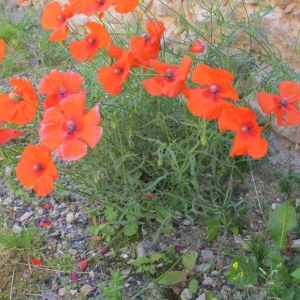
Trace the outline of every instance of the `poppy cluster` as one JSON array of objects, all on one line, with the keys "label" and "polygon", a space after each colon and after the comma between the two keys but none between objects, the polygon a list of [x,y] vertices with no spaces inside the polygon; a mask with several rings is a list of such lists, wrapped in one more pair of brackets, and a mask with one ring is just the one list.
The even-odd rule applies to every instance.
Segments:
[{"label": "poppy cluster", "polygon": [[70,0],[70,2],[65,4],[62,7],[59,1],[54,1],[47,4],[44,9],[42,15],[41,20],[41,24],[44,29],[49,30],[53,30],[49,38],[49,41],[56,42],[63,41],[67,39],[69,31],[69,27],[68,22],[72,17],[79,14],[83,14],[87,16],[90,16],[97,12],[101,18],[103,13],[111,7],[113,7],[115,11],[121,14],[130,12],[134,10],[139,4],[139,0]]},{"label": "poppy cluster", "polygon": [[[56,150],[56,156],[66,161],[72,161],[79,160],[87,154],[87,147],[95,147],[102,135],[103,128],[98,126],[101,121],[99,110],[100,104],[96,104],[89,112],[85,106],[85,95],[86,91],[83,87],[83,80],[82,76],[74,72],[66,72],[62,73],[55,69],[43,77],[38,87],[38,93],[45,96],[43,103],[45,110],[43,113],[43,119],[39,127],[40,140],[43,145],[30,145],[25,148],[22,154],[21,159],[16,168],[16,174],[18,179],[25,187],[30,188],[36,191],[38,196],[44,196],[50,193],[54,186],[54,181],[59,177],[54,163],[51,156],[52,150]],[[7,94],[0,92],[0,144],[3,144],[20,135],[20,131],[5,126],[5,122],[20,125],[24,125],[29,123],[34,120],[38,106],[38,98],[34,88],[29,80],[22,78],[12,78],[9,84],[14,87],[12,91]]]},{"label": "poppy cluster", "polygon": [[[97,73],[97,78],[105,91],[113,96],[122,93],[123,85],[134,71],[132,69],[141,68],[144,76],[148,76],[147,71],[154,73],[148,78],[141,81],[147,92],[153,96],[161,96],[174,97],[182,95],[186,98],[186,108],[194,116],[208,120],[217,120],[219,130],[224,131],[230,130],[236,132],[229,156],[248,155],[257,160],[268,152],[268,143],[261,135],[263,127],[258,124],[255,113],[248,108],[235,106],[241,100],[233,85],[235,77],[230,72],[204,64],[199,64],[192,69],[192,55],[205,53],[206,46],[203,41],[197,40],[188,48],[191,56],[185,55],[178,66],[164,62],[159,60],[163,35],[166,29],[163,22],[152,18],[145,23],[145,32],[139,36],[131,36],[127,48],[123,49],[111,43],[112,36],[103,25],[93,21],[86,21],[85,26],[86,33],[82,39],[70,42],[68,47],[73,58],[80,62],[87,61],[91,63],[99,51],[105,51],[111,59],[110,65],[101,66]],[[64,72],[54,69],[42,78],[38,87],[38,93],[43,99],[42,105],[44,109],[39,127],[40,145],[27,145],[16,168],[17,179],[26,187],[34,189],[39,197],[51,193],[58,175],[52,156],[67,161],[76,161],[87,155],[88,147],[94,148],[101,138],[103,132],[99,110],[101,104],[97,104],[89,111],[86,106],[86,91],[82,76],[74,72]],[[112,9],[121,14],[133,11],[139,4],[139,0],[71,0],[62,6],[59,1],[53,1],[45,6],[41,19],[42,26],[47,30],[52,30],[49,41],[57,42],[66,40],[69,33],[69,20],[77,14],[102,18],[107,9]],[[22,78],[12,78],[10,84],[14,88],[8,93],[0,93],[0,144],[4,144],[20,135],[20,130],[7,127],[6,123],[25,125],[34,120],[39,104],[37,93],[29,80]],[[300,124],[300,114],[298,104],[300,100],[300,85],[291,81],[279,82],[279,95],[264,93],[257,93],[258,102],[265,114],[274,113],[279,126]],[[0,63],[4,58],[6,47],[4,41],[0,39]],[[42,220],[41,226],[51,226],[51,221]],[[187,80],[193,83],[193,87],[188,87]],[[32,258],[32,264],[40,264]],[[79,268],[86,268],[82,264]]]}]

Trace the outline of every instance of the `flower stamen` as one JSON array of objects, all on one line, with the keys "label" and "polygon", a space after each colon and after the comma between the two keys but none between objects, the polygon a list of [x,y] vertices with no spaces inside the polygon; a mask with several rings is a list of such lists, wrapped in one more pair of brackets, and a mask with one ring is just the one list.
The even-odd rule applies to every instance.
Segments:
[{"label": "flower stamen", "polygon": [[73,121],[71,120],[67,122],[68,134],[72,134],[77,130],[76,123]]},{"label": "flower stamen", "polygon": [[288,102],[288,98],[287,97],[283,97],[279,103],[280,106],[282,107],[286,107]]},{"label": "flower stamen", "polygon": [[246,132],[250,131],[250,127],[246,125],[243,125],[241,129],[242,132]]},{"label": "flower stamen", "polygon": [[172,70],[171,69],[167,69],[165,73],[166,74],[165,77],[167,80],[171,80],[174,76],[175,78],[175,76]]},{"label": "flower stamen", "polygon": [[215,85],[211,85],[210,87],[210,91],[213,93],[216,93],[218,89],[219,88]]},{"label": "flower stamen", "polygon": [[34,171],[41,171],[42,169],[42,167],[41,166],[37,164],[38,165],[34,165],[33,168]]}]

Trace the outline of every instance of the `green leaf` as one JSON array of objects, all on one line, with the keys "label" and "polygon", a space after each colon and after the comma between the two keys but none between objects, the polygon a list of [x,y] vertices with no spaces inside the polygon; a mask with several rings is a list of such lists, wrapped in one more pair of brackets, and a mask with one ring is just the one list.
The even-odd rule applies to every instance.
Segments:
[{"label": "green leaf", "polygon": [[142,265],[143,264],[147,264],[149,261],[150,260],[146,257],[140,257],[136,259],[132,264],[132,265],[137,267]]},{"label": "green leaf", "polygon": [[300,279],[300,268],[297,268],[292,274],[291,272],[291,276],[296,277],[294,278]]},{"label": "green leaf", "polygon": [[258,279],[258,268],[256,259],[254,257],[250,258],[248,258],[244,256],[240,257],[239,257],[233,261],[229,268],[229,274],[227,275],[227,279],[234,284],[241,287],[251,284],[252,285],[256,283]]},{"label": "green leaf", "polygon": [[110,221],[117,220],[118,216],[118,212],[112,207],[107,207],[105,210],[104,215],[105,213],[106,220]]},{"label": "green leaf", "polygon": [[207,223],[208,233],[207,231],[207,236],[206,238],[207,242],[212,242],[210,241],[214,240],[218,233],[220,229],[220,220],[218,219],[216,220],[212,220]]},{"label": "green leaf", "polygon": [[198,254],[196,253],[198,252],[194,252],[190,251],[186,253],[185,253],[182,258],[182,262],[186,269],[191,272],[193,269],[195,265]]},{"label": "green leaf", "polygon": [[228,228],[233,234],[238,235],[239,229],[239,227],[237,225],[233,225]]},{"label": "green leaf", "polygon": [[198,288],[198,281],[196,279],[192,279],[189,283],[189,287],[188,288],[190,293],[193,294],[197,292]]},{"label": "green leaf", "polygon": [[177,284],[177,283],[186,281],[187,273],[182,271],[172,271],[164,275],[163,276],[158,282],[159,284],[168,285],[172,285]]},{"label": "green leaf", "polygon": [[126,227],[124,231],[124,234],[127,236],[131,236],[137,233],[138,229],[138,224],[136,223],[132,223],[134,224],[131,224],[127,226]]},{"label": "green leaf", "polygon": [[283,288],[280,299],[285,300],[290,300],[294,299],[295,291],[293,289],[289,288]]},{"label": "green leaf", "polygon": [[151,255],[150,258],[150,262],[154,262],[158,261],[164,257],[164,255],[160,253],[155,253]]},{"label": "green leaf", "polygon": [[267,224],[267,229],[271,231],[271,236],[279,247],[281,251],[285,250],[286,243],[288,239],[287,232],[297,225],[296,212],[294,207],[287,201],[279,206],[273,211],[270,213],[269,218]]}]

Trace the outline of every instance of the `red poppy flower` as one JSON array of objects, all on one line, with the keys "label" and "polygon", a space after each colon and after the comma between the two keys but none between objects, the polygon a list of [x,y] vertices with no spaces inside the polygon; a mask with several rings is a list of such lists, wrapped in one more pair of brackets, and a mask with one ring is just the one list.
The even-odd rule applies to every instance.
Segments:
[{"label": "red poppy flower", "polygon": [[16,87],[8,94],[0,93],[0,119],[4,121],[14,123],[20,125],[24,125],[28,123],[34,119],[38,104],[38,99],[36,95],[35,91],[31,83],[27,79],[19,78],[12,78],[10,81],[10,85]]},{"label": "red poppy flower", "polygon": [[44,196],[50,193],[54,187],[53,182],[58,176],[56,168],[51,158],[50,154],[50,150],[46,147],[42,145],[28,145],[24,150],[22,154],[21,159],[16,168],[16,174],[18,179],[24,186],[28,188],[32,188],[36,191],[38,196]]},{"label": "red poppy flower", "polygon": [[194,54],[199,53],[203,53],[205,51],[206,47],[205,43],[204,43],[201,41],[200,40],[196,40],[194,44],[189,48],[189,51]]},{"label": "red poppy flower", "polygon": [[150,59],[157,59],[160,51],[161,50],[160,41],[164,31],[166,30],[162,21],[158,21],[154,19],[146,22],[146,28],[149,33],[145,33],[141,36],[135,36],[130,39],[130,49],[133,53],[137,65],[147,67],[150,65]]},{"label": "red poppy flower", "polygon": [[85,89],[81,89],[82,84],[83,86],[84,81],[81,75],[77,73],[73,72],[68,72],[60,73],[58,70],[54,69],[47,75],[43,77],[39,85],[38,89],[38,93],[47,95],[47,96],[43,103],[45,109],[48,109],[52,107],[56,107],[60,109],[60,101],[74,94],[85,95],[86,91]]},{"label": "red poppy flower", "polygon": [[266,153],[268,149],[268,142],[262,138],[260,134],[263,129],[263,127],[258,126],[256,118],[255,113],[248,108],[242,107],[235,107],[228,109],[224,110],[219,118],[218,122],[218,126],[220,130],[232,130],[236,132],[231,151],[229,156],[238,156],[247,154],[251,157],[257,159],[263,157]]},{"label": "red poppy flower", "polygon": [[[11,140],[12,139],[18,137],[20,135],[20,131],[15,129],[7,128],[2,129],[0,128],[0,140],[0,144],[4,144]],[[0,121],[0,127],[1,127],[4,123],[3,121]]]},{"label": "red poppy flower", "polygon": [[4,58],[6,47],[4,40],[0,39],[0,61],[1,63],[4,59]]},{"label": "red poppy flower", "polygon": [[80,13],[84,14],[87,16],[91,16],[96,12],[100,14],[102,14],[112,5],[106,0],[72,0],[71,3],[76,2],[76,5],[80,7]]},{"label": "red poppy flower", "polygon": [[120,59],[111,66],[106,66],[99,69],[98,74],[98,79],[101,84],[106,92],[112,95],[115,95],[120,93],[122,89],[123,84],[127,78],[130,74],[129,70],[132,65],[133,61],[133,57],[132,53],[127,50],[124,50]]},{"label": "red poppy flower", "polygon": [[107,2],[114,6],[114,10],[119,13],[127,13],[132,11],[138,6],[139,2],[139,0],[107,0]]},{"label": "red poppy flower", "polygon": [[211,69],[209,66],[203,64],[196,67],[192,73],[191,81],[208,87],[194,88],[189,89],[185,95],[189,100],[187,104],[187,107],[192,114],[210,120],[218,118],[222,112],[226,109],[234,107],[233,103],[225,100],[222,98],[229,98],[236,101],[240,101],[237,93],[230,83],[235,78],[227,71],[216,68]]},{"label": "red poppy flower", "polygon": [[296,101],[300,100],[300,87],[297,83],[290,81],[284,81],[279,83],[279,89],[280,95],[275,95],[264,93],[257,93],[258,102],[261,107],[263,112],[266,114],[274,113],[277,119],[277,123],[279,126],[300,124],[300,113],[295,103]]},{"label": "red poppy flower", "polygon": [[75,10],[75,5],[71,5],[65,4],[62,8],[59,2],[53,1],[45,6],[41,19],[41,24],[44,29],[49,30],[54,29],[52,33],[49,38],[49,41],[56,42],[66,40],[69,30],[67,22],[68,19],[74,16],[75,13],[77,13]]},{"label": "red poppy flower", "polygon": [[81,41],[74,41],[70,43],[69,48],[73,58],[81,62],[82,62],[88,58],[91,63],[92,59],[96,54],[100,48],[105,48],[109,43],[111,39],[111,35],[107,33],[104,26],[100,24],[93,22],[86,22],[86,26],[92,31]]},{"label": "red poppy flower", "polygon": [[192,60],[189,56],[184,56],[184,57],[179,67],[175,67],[175,66],[160,62],[156,60],[152,60],[150,61],[153,68],[157,73],[162,74],[162,76],[156,76],[152,78],[144,80],[143,79],[143,83],[148,93],[155,96],[165,95],[170,97],[174,97],[183,92],[186,87],[185,82],[186,79],[191,66]]},{"label": "red poppy flower", "polygon": [[61,156],[63,160],[72,161],[78,160],[87,154],[87,144],[92,148],[94,148],[102,136],[103,127],[97,126],[101,120],[99,112],[100,103],[96,105],[87,113],[84,105],[85,97],[81,95],[73,95],[65,99],[60,102],[60,109],[53,107],[49,109],[45,112],[39,129],[40,139],[43,144],[51,149],[57,149],[57,155]]}]

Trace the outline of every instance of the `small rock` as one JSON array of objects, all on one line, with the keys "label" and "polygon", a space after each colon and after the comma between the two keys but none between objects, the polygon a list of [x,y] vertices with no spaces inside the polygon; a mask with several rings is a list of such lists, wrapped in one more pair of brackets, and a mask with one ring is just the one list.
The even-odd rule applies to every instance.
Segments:
[{"label": "small rock", "polygon": [[5,166],[4,170],[5,174],[5,175],[9,176],[11,174],[12,170],[13,169],[9,166]]},{"label": "small rock", "polygon": [[70,240],[74,240],[75,238],[75,234],[73,233],[69,233],[65,236]]},{"label": "small rock", "polygon": [[3,205],[10,205],[13,201],[14,200],[10,197],[7,198],[3,200]]},{"label": "small rock", "polygon": [[217,271],[218,270],[222,269],[223,263],[223,261],[219,259],[217,259],[216,266]]},{"label": "small rock", "polygon": [[27,212],[23,214],[19,219],[20,222],[22,222],[26,220],[30,219],[33,214],[33,212]]},{"label": "small rock", "polygon": [[136,282],[138,286],[141,286],[142,284],[142,282],[140,281],[138,281]]},{"label": "small rock", "polygon": [[96,277],[95,276],[94,271],[90,271],[89,273],[89,277],[92,278]]},{"label": "small rock", "polygon": [[80,292],[83,293],[85,295],[87,295],[93,291],[94,289],[91,285],[87,284],[85,284],[81,287]]},{"label": "small rock", "polygon": [[59,217],[60,216],[60,212],[57,210],[52,210],[54,211],[50,212],[49,217],[51,219],[55,219]]},{"label": "small rock", "polygon": [[38,217],[39,216],[43,216],[44,214],[44,210],[42,209],[38,209],[37,212]]},{"label": "small rock", "polygon": [[126,259],[130,256],[129,255],[125,253],[122,253],[120,256],[121,258]]},{"label": "small rock", "polygon": [[205,278],[202,282],[203,285],[212,286],[214,285],[214,281],[213,278],[206,276],[205,277]]},{"label": "small rock", "polygon": [[143,241],[139,243],[138,244],[136,247],[136,252],[137,258],[142,257],[148,256],[146,255],[145,244]]},{"label": "small rock", "polygon": [[204,260],[214,260],[214,253],[212,251],[208,250],[201,250],[201,256],[202,256]]},{"label": "small rock", "polygon": [[298,240],[293,240],[291,245],[291,249],[295,251],[296,252],[300,252],[300,239],[296,239]]},{"label": "small rock", "polygon": [[76,255],[78,251],[75,249],[69,249],[68,252],[71,256],[75,256]]},{"label": "small rock", "polygon": [[280,203],[272,203],[271,206],[271,210],[275,210],[279,205],[280,207]]},{"label": "small rock", "polygon": [[191,225],[191,221],[189,220],[183,220],[182,224],[185,226],[190,226]]},{"label": "small rock", "polygon": [[16,224],[15,224],[12,229],[13,232],[18,234],[18,233],[22,232],[23,228],[20,226]]},{"label": "small rock", "polygon": [[66,215],[66,220],[69,224],[73,222],[75,218],[74,213],[71,212]]},{"label": "small rock", "polygon": [[198,297],[194,300],[206,300],[206,296],[204,292],[203,294],[202,294]]},{"label": "small rock", "polygon": [[127,288],[131,285],[129,283],[125,283],[124,286],[124,288]]},{"label": "small rock", "polygon": [[78,210],[78,206],[75,204],[71,204],[70,209],[72,212],[76,212]]},{"label": "small rock", "polygon": [[162,263],[160,263],[156,265],[157,270],[159,268],[161,268],[165,265]]},{"label": "small rock", "polygon": [[130,267],[129,269],[122,269],[120,272],[121,275],[129,275],[131,271]]},{"label": "small rock", "polygon": [[180,295],[181,299],[184,300],[188,300],[192,299],[192,295],[190,295],[189,290],[188,288],[184,288]]},{"label": "small rock", "polygon": [[69,292],[71,296],[76,296],[78,294],[78,290],[74,289],[73,291],[72,288]]},{"label": "small rock", "polygon": [[58,292],[59,296],[64,296],[66,293],[66,289],[64,288],[60,288]]},{"label": "small rock", "polygon": [[210,263],[202,263],[202,264],[195,266],[195,272],[206,272],[209,268],[210,270],[211,265]]},{"label": "small rock", "polygon": [[143,236],[147,236],[148,235],[148,231],[142,228],[142,234]]}]

